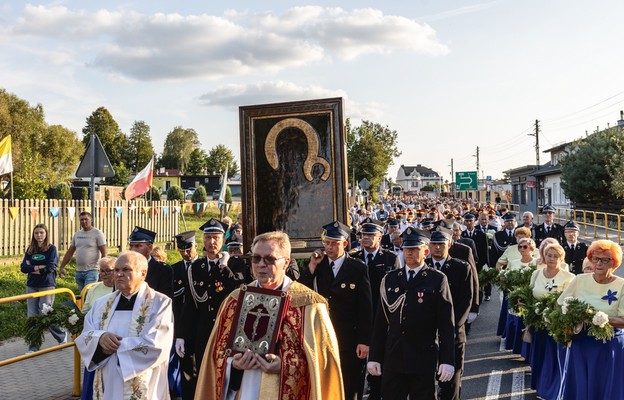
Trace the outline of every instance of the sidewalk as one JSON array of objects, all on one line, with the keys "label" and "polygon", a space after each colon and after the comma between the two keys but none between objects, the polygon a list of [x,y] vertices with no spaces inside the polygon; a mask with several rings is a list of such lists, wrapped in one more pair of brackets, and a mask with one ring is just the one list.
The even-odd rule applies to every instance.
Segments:
[{"label": "sidewalk", "polygon": [[[71,347],[8,365],[0,367],[0,397],[4,400],[54,400],[77,399],[72,397],[73,383],[73,347]],[[0,343],[0,361],[24,354],[28,349],[22,338],[8,340]],[[42,348],[49,348],[57,343],[49,333],[47,333]]]}]

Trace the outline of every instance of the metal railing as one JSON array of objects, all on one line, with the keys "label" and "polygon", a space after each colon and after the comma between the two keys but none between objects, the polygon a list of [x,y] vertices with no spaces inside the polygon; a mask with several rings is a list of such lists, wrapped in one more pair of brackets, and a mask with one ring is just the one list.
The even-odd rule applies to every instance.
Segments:
[{"label": "metal railing", "polygon": [[562,225],[571,220],[575,221],[581,229],[580,235],[588,239],[603,239],[612,240],[622,245],[622,233],[624,229],[622,225],[623,215],[619,214],[595,211],[567,208],[558,208],[555,213],[555,221]]},{"label": "metal railing", "polygon": [[[75,336],[73,336],[72,341],[65,344],[60,344],[34,352],[14,357],[4,360],[0,360],[0,367],[1,367],[60,350],[70,347],[74,347],[74,358],[73,389],[72,396],[80,396],[81,392],[81,360],[80,355],[74,343]],[[41,297],[54,294],[68,294],[73,302],[81,309],[83,304],[84,297],[91,286],[96,284],[92,283],[83,288],[80,299],[76,299],[75,293],[67,288],[58,288],[45,291],[37,292],[2,298],[0,298],[0,304],[8,303]]]}]

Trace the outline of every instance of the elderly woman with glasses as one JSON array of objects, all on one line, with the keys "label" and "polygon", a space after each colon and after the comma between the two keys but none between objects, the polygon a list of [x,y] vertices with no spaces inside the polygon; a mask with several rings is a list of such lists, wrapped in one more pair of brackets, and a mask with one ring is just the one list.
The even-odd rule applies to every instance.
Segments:
[{"label": "elderly woman with glasses", "polygon": [[594,268],[593,273],[577,275],[559,297],[558,302],[563,305],[565,297],[572,296],[584,301],[599,311],[606,313],[610,324],[616,329],[614,338],[605,343],[590,336],[585,329],[575,336],[568,351],[568,366],[564,376],[563,398],[567,400],[596,399],[624,399],[624,381],[622,373],[624,362],[624,304],[622,298],[624,291],[624,279],[614,275],[614,271],[619,267],[622,261],[622,249],[618,244],[608,240],[599,240],[592,243],[588,249],[587,256]]},{"label": "elderly woman with glasses", "polygon": [[[529,352],[529,345],[523,341],[523,333],[525,326],[521,317],[515,315],[508,310],[505,327],[505,348],[512,351],[515,354],[521,354],[523,357],[528,358]],[[522,237],[516,246],[521,258],[514,258],[509,261],[507,268],[512,269],[520,269],[525,267],[536,268],[536,259],[534,256],[536,246],[534,241],[528,237]]]},{"label": "elderly woman with glasses", "polygon": [[[564,347],[556,343],[548,334],[547,330],[536,330],[532,336],[529,360],[532,369],[531,376],[531,386],[544,399],[556,399],[561,384],[559,365],[565,362],[562,358],[565,353]],[[534,297],[538,299],[550,293],[563,291],[576,275],[567,271],[567,264],[564,269],[565,249],[554,239],[553,243],[547,244],[542,250],[545,267],[536,270],[532,275],[530,283]]]}]

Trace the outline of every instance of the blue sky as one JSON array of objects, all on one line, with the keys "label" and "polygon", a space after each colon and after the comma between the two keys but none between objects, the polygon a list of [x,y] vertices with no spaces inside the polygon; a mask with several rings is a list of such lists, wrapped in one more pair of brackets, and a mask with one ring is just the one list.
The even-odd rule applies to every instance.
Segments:
[{"label": "blue sky", "polygon": [[[156,150],[160,153],[166,134],[176,126],[196,129],[205,150],[222,143],[239,153],[238,106],[243,105],[340,96],[345,99],[345,115],[356,121],[367,119],[398,130],[401,155],[387,173],[394,178],[399,165],[423,164],[450,178],[451,157],[456,171],[474,171],[476,147],[480,146],[480,174],[501,177],[502,171],[535,162],[534,137],[528,136],[536,119],[542,121],[541,149],[583,136],[585,132],[615,124],[624,105],[622,1],[507,0],[475,2],[446,0],[306,2],[298,1],[175,1],[59,1],[42,3],[0,0],[0,86],[33,104],[43,103],[48,123],[64,125],[80,134],[86,119],[99,105],[107,108],[127,134],[135,119],[149,123]],[[549,155],[541,153],[540,159],[545,162]]]}]

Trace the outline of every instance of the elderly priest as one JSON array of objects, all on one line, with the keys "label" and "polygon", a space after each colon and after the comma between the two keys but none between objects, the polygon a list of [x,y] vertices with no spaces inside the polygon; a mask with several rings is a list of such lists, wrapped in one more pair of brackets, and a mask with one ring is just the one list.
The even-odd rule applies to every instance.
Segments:
[{"label": "elderly priest", "polygon": [[142,255],[134,251],[122,252],[114,265],[116,291],[97,300],[85,318],[84,328],[82,333],[75,341],[84,363],[89,371],[96,371],[93,396],[97,399],[169,399],[167,372],[170,352],[173,341],[173,317],[171,299],[149,287],[145,282],[148,266],[147,259]]},{"label": "elderly priest", "polygon": [[240,289],[233,291],[222,304],[211,336],[208,343],[199,375],[195,399],[212,399],[344,399],[337,340],[328,314],[327,303],[323,297],[299,283],[293,281],[284,274],[289,264],[291,247],[288,235],[283,232],[268,232],[255,237],[252,246],[252,269],[256,280],[249,286],[286,292],[290,297],[281,326],[281,338],[274,351],[263,356],[250,350],[230,356],[228,349],[228,338],[235,318]]}]

